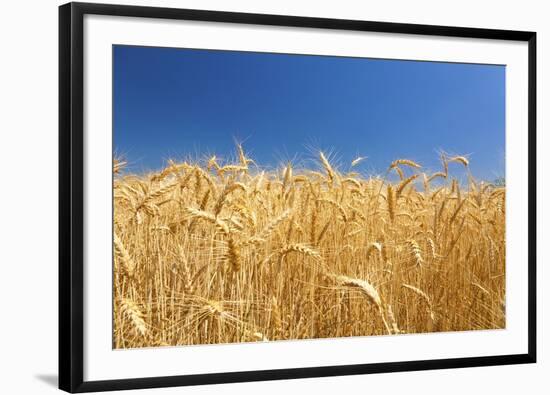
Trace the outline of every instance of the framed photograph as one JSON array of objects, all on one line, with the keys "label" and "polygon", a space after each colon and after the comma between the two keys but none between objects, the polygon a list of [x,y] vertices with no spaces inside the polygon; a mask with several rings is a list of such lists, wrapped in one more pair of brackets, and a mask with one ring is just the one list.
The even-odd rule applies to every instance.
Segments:
[{"label": "framed photograph", "polygon": [[209,11],[78,3],[69,3],[59,8],[59,386],[68,393],[527,363],[536,362],[536,141],[536,34],[531,32]]}]

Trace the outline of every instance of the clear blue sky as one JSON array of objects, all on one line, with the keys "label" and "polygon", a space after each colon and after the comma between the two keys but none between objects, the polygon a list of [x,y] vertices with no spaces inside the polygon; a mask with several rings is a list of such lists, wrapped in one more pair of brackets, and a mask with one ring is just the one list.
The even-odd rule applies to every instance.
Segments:
[{"label": "clear blue sky", "polygon": [[419,162],[429,169],[439,170],[437,150],[442,149],[453,154],[469,154],[473,176],[489,180],[504,175],[505,119],[505,67],[501,66],[298,55],[146,47],[114,46],[114,149],[129,160],[134,171],[160,168],[168,158],[179,159],[214,154],[223,158],[233,157],[235,139],[243,143],[245,149],[259,165],[274,166],[289,159],[298,164],[308,164],[317,148],[328,151],[343,170],[347,170],[350,161],[359,155],[368,157],[358,169],[366,173],[382,173],[395,158],[409,158]]}]

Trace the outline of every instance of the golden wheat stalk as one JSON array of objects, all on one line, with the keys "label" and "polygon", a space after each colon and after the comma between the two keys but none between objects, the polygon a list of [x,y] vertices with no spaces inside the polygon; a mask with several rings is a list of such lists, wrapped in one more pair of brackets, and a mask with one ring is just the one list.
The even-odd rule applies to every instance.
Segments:
[{"label": "golden wheat stalk", "polygon": [[349,277],[342,275],[330,275],[339,285],[348,288],[360,291],[362,295],[364,295],[368,301],[376,306],[378,310],[386,330],[389,335],[393,334],[392,330],[387,321],[384,315],[384,307],[382,301],[378,292],[372,284],[365,280],[354,278]]},{"label": "golden wheat stalk", "polygon": [[335,179],[335,173],[332,167],[322,151],[319,154],[321,161],[322,164],[327,174],[327,176],[331,185],[332,185]]},{"label": "golden wheat stalk", "polygon": [[133,276],[136,265],[117,234],[118,233],[114,233],[113,235],[114,249],[115,255],[120,261],[122,265],[124,273],[131,277]]},{"label": "golden wheat stalk", "polygon": [[430,298],[425,292],[418,288],[408,284],[407,284],[402,283],[402,287],[409,290],[413,292],[419,296],[426,302],[432,321],[435,321],[436,318],[433,310],[432,303]]},{"label": "golden wheat stalk", "polygon": [[211,223],[215,225],[218,230],[225,234],[229,234],[229,228],[226,222],[218,218],[214,215],[210,213],[191,207],[186,207],[184,210],[193,218],[201,219]]},{"label": "golden wheat stalk", "polygon": [[139,307],[129,298],[123,298],[120,302],[120,308],[122,313],[128,320],[131,324],[134,330],[141,335],[144,336],[147,334],[147,326],[143,317],[143,314]]},{"label": "golden wheat stalk", "polygon": [[311,247],[306,244],[300,243],[294,243],[292,244],[288,244],[281,248],[280,252],[281,256],[285,256],[291,252],[297,252],[302,254],[313,258],[317,260],[321,260],[321,255],[318,251]]},{"label": "golden wheat stalk", "polygon": [[408,166],[412,168],[417,168],[417,169],[422,167],[421,165],[411,160],[405,159],[397,159],[390,164],[390,169],[392,169],[402,165]]}]

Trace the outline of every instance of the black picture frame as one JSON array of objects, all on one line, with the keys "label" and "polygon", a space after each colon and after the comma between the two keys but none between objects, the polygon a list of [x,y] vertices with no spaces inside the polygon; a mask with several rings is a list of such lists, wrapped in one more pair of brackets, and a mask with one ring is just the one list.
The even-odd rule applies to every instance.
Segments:
[{"label": "black picture frame", "polygon": [[[375,373],[530,363],[536,362],[536,33],[532,32],[378,22],[197,10],[82,3],[69,3],[59,7],[59,388],[72,393],[83,392],[257,381]],[[83,19],[86,14],[234,23],[360,31],[520,41],[528,43],[528,249],[528,353],[522,354],[380,363],[270,370],[123,379],[100,381],[83,381],[83,287],[84,283],[83,260],[83,236],[84,232],[83,199],[84,168],[83,163],[83,39]]]}]

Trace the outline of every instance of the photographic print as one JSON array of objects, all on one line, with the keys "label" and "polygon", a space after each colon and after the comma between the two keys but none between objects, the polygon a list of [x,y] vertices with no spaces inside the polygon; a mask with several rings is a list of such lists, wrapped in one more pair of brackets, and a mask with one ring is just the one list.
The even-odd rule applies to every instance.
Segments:
[{"label": "photographic print", "polygon": [[505,65],[500,65],[196,49],[113,45],[113,349],[372,336],[388,336],[455,331],[494,330],[506,327],[506,282]]}]

